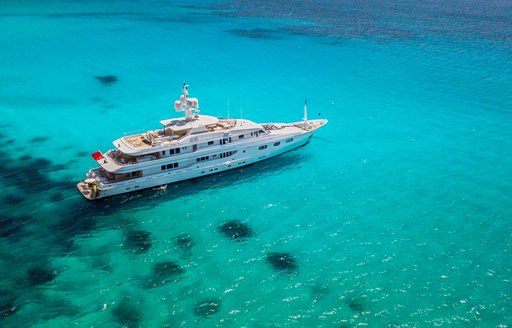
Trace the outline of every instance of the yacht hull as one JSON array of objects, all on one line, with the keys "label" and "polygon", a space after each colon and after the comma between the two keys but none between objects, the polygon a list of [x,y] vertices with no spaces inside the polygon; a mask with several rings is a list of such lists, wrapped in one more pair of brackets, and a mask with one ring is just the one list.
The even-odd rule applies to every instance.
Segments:
[{"label": "yacht hull", "polygon": [[[166,185],[203,176],[214,174],[249,165],[276,156],[305,145],[309,142],[316,129],[296,135],[284,135],[279,138],[273,138],[266,142],[267,146],[264,150],[260,149],[261,144],[255,144],[249,147],[240,149],[236,154],[227,158],[223,158],[202,162],[188,167],[167,172],[134,178],[128,180],[106,184],[92,185],[85,182],[78,182],[77,187],[84,197],[89,200],[94,200],[112,196]],[[285,142],[292,137],[293,141]],[[279,146],[275,146],[278,142]]]}]

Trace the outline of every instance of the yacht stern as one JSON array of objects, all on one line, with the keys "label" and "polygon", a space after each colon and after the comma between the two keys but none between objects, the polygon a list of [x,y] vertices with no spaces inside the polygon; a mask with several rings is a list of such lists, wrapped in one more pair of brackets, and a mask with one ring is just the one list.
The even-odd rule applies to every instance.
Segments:
[{"label": "yacht stern", "polygon": [[94,200],[98,198],[99,192],[94,179],[85,179],[87,180],[78,183],[77,186],[78,189],[85,198],[89,200]]}]

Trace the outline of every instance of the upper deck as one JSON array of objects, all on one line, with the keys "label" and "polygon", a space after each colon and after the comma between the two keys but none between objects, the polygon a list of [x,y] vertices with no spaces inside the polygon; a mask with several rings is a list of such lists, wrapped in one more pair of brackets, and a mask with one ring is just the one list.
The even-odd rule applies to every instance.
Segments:
[{"label": "upper deck", "polygon": [[142,133],[123,137],[118,139],[113,142],[114,146],[120,151],[129,155],[142,155],[193,142],[215,140],[223,137],[225,133],[232,133],[238,131],[254,131],[263,130],[262,126],[251,121],[238,119],[219,119],[213,116],[199,115],[195,115],[191,121],[184,118],[178,118],[159,121],[163,124],[163,129],[152,130]]}]

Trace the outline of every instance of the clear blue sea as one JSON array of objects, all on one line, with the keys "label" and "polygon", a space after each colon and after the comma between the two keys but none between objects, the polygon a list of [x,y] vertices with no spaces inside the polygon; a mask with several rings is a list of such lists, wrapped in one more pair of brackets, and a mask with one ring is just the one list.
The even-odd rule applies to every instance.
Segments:
[{"label": "clear blue sea", "polygon": [[[508,1],[371,0],[279,1],[5,1],[0,1],[0,311],[0,327],[512,327],[512,3]],[[159,128],[159,120],[181,116],[171,108],[185,80],[206,115],[244,117],[259,122],[300,121],[304,99],[308,99],[309,117],[330,120],[305,147],[245,168],[168,186],[166,190],[150,190],[88,203],[74,186],[95,163],[89,154],[110,149],[113,140],[126,133]],[[225,231],[229,224],[239,230],[235,235]],[[110,82],[97,77],[116,76]]]}]

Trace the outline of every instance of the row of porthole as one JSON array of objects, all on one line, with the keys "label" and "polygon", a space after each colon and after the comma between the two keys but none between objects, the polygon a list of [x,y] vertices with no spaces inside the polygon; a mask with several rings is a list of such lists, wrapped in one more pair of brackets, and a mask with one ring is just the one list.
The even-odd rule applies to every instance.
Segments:
[{"label": "row of porthole", "polygon": [[[213,168],[215,169],[210,169],[209,172],[217,171],[219,169],[217,168]],[[201,174],[205,173],[207,171],[201,171]]]},{"label": "row of porthole", "polygon": [[[209,172],[217,171],[219,169],[217,168],[213,169],[210,169]],[[241,162],[237,163],[239,165],[246,164],[246,161]],[[201,171],[202,174],[206,172],[207,171]],[[229,165],[227,166],[228,168],[232,166],[233,165]]]}]

